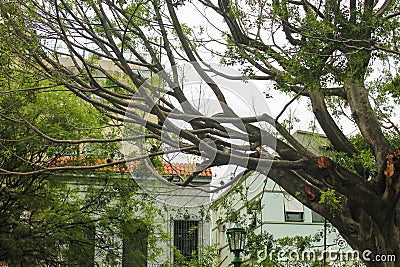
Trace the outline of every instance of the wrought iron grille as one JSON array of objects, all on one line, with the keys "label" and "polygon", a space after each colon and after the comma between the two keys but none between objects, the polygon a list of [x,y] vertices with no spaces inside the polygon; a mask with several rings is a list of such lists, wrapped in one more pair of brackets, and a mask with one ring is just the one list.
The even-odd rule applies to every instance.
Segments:
[{"label": "wrought iron grille", "polygon": [[193,255],[197,255],[198,250],[199,236],[199,221],[195,220],[174,220],[174,245],[187,260],[193,258]]}]

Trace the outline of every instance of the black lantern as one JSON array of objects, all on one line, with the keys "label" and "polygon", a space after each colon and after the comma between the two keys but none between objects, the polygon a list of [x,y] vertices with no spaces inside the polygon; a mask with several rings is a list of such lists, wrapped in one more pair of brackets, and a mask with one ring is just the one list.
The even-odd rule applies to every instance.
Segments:
[{"label": "black lantern", "polygon": [[245,239],[246,233],[245,229],[238,223],[235,223],[232,228],[227,229],[226,233],[227,235],[229,247],[231,252],[234,253],[235,257],[233,261],[232,262],[234,265],[234,267],[240,267],[242,262],[240,259],[240,252],[243,252],[244,250]]}]

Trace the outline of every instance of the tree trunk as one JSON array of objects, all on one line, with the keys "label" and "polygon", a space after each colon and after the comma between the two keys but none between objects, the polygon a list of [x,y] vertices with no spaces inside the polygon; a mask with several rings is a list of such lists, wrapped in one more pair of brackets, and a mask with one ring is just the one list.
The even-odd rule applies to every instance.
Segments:
[{"label": "tree trunk", "polygon": [[[359,259],[363,261],[367,267],[394,267],[399,266],[400,260],[400,232],[398,210],[400,209],[400,205],[398,203],[395,211],[393,211],[389,217],[385,218],[375,219],[375,220],[364,211],[353,207],[349,210],[345,208],[342,215],[337,220],[333,217],[332,222],[353,249],[358,250],[359,254]],[[335,225],[337,221],[341,221],[345,224]]]},{"label": "tree trunk", "polygon": [[[370,267],[381,266],[390,267],[394,267],[399,266],[400,246],[399,232],[399,228],[394,226],[393,221],[384,222],[382,226],[379,226],[375,224],[372,228],[372,240],[365,240],[361,245],[364,247],[360,247],[360,251],[361,259],[365,262],[366,266]],[[367,233],[360,232],[361,236],[363,237],[367,236]],[[369,241],[368,243],[365,241]]]}]

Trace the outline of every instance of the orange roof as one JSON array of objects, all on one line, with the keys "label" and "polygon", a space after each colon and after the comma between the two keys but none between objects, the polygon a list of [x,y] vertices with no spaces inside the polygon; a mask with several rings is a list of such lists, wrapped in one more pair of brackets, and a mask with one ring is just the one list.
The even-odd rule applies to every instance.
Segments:
[{"label": "orange roof", "polygon": [[[189,175],[196,171],[197,170],[197,166],[196,164],[186,163],[173,163],[163,162],[162,165],[163,165],[163,169],[162,169],[160,174],[163,175]],[[208,169],[201,170],[203,171],[197,175],[199,176],[208,177],[212,177],[212,173],[211,168],[207,168]]]},{"label": "orange roof", "polygon": [[[157,171],[162,175],[190,175],[197,170],[197,165],[193,163],[174,163],[162,162],[163,169]],[[139,161],[127,162],[123,168],[119,165],[115,165],[107,167],[100,168],[100,170],[106,170],[118,172],[133,172],[135,168],[140,165]],[[87,166],[91,164],[83,159],[78,159],[67,157],[60,157],[58,160],[57,165],[66,165],[73,162],[78,165]],[[198,176],[205,177],[212,177],[212,171],[210,167],[206,169],[202,170],[202,172],[198,174]],[[110,161],[105,159],[98,159],[96,163],[98,165],[103,164],[110,163]]]}]

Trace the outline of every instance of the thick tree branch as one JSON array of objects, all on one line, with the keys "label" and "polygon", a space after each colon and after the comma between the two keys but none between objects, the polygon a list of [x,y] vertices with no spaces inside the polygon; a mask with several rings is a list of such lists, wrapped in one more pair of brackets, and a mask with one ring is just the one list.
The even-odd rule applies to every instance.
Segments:
[{"label": "thick tree branch", "polygon": [[385,164],[385,159],[389,152],[393,150],[388,142],[385,137],[381,129],[381,126],[377,119],[368,99],[368,93],[364,86],[362,82],[354,80],[346,83],[347,93],[348,98],[350,107],[352,112],[352,116],[356,122],[362,134],[374,155],[375,155],[377,163],[379,168],[382,168]]},{"label": "thick tree branch", "polygon": [[332,144],[336,151],[342,152],[342,151],[346,153],[349,157],[351,157],[358,153],[354,147],[348,140],[331,116],[326,106],[323,93],[318,89],[310,91],[310,98],[313,108],[313,112],[326,135]]}]

